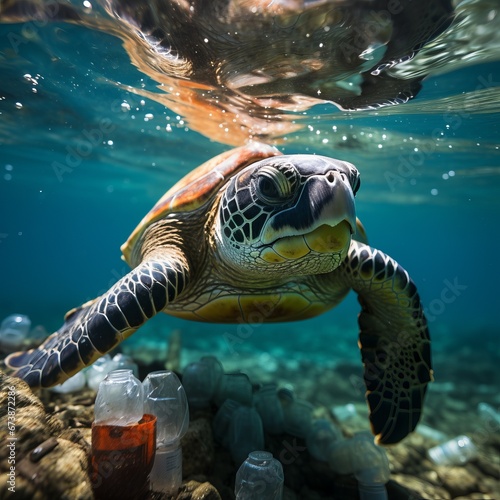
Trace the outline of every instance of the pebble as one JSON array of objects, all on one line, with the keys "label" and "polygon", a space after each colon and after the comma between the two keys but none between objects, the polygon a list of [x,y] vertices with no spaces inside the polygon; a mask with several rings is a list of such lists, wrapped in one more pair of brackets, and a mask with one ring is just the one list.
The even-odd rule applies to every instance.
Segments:
[{"label": "pebble", "polygon": [[190,422],[188,430],[181,441],[183,458],[183,476],[188,477],[194,474],[202,474],[206,473],[212,468],[214,460],[214,443],[211,425],[208,419],[204,418],[199,418]]},{"label": "pebble", "polygon": [[477,477],[471,473],[469,469],[464,467],[447,467],[437,466],[436,471],[440,480],[445,488],[453,497],[466,495],[478,490],[477,489]]},{"label": "pebble", "polygon": [[192,480],[183,484],[178,494],[175,498],[177,500],[220,500],[221,497],[216,489],[213,485],[208,482],[199,483],[199,482]]},{"label": "pebble", "polygon": [[452,497],[448,491],[442,487],[434,485],[416,477],[404,474],[393,474],[391,477],[392,481],[396,481],[405,487],[412,494],[407,498],[417,498],[447,500],[451,499]]}]

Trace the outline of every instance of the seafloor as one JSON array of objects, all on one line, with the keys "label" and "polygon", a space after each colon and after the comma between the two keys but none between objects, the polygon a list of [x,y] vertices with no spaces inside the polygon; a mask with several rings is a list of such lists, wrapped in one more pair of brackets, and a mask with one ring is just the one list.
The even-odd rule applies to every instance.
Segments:
[{"label": "seafloor", "polygon": [[[386,448],[390,463],[391,477],[387,485],[388,500],[420,499],[500,499],[500,427],[480,420],[477,410],[478,403],[485,402],[498,409],[500,405],[500,372],[500,357],[493,334],[478,332],[471,340],[455,338],[434,353],[434,366],[439,376],[429,390],[423,422],[451,438],[462,434],[469,436],[478,448],[479,455],[463,466],[436,466],[428,459],[426,451],[439,442],[416,432],[397,445]],[[16,494],[8,491],[8,447],[1,445],[0,450],[0,498],[53,499],[89,499],[93,497],[88,474],[95,393],[89,389],[69,395],[59,394],[46,390],[32,392],[24,382],[1,373],[0,438],[3,444],[7,439],[7,395],[9,387],[16,386]],[[240,371],[249,375],[254,384],[274,382],[281,386],[292,388],[297,396],[310,402],[316,407],[315,415],[332,419],[348,437],[355,432],[368,429],[367,410],[355,382],[362,376],[360,363],[345,362],[328,365],[302,359],[285,361],[267,354],[249,354],[220,359],[226,372]],[[176,499],[234,499],[234,481],[237,468],[228,451],[214,442],[211,424],[216,407],[192,414],[189,429],[183,440],[183,485]],[[285,478],[284,499],[359,499],[355,477],[335,474],[326,464],[313,459],[300,439],[287,435],[273,436],[266,436],[266,449],[282,459]],[[165,347],[144,344],[141,349],[134,348],[132,354],[139,365],[141,379],[150,371],[164,369],[168,355]],[[342,423],[336,422],[331,407],[354,402],[357,410],[356,416]],[[176,361],[181,367],[209,353],[182,348]],[[168,498],[150,492],[145,498]],[[125,344],[124,351],[133,349]]]}]

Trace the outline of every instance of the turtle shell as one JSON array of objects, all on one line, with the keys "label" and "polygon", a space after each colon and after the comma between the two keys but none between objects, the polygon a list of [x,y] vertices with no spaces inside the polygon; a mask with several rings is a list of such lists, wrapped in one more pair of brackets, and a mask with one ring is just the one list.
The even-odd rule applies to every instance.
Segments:
[{"label": "turtle shell", "polygon": [[125,260],[130,263],[130,257],[133,249],[142,236],[147,227],[171,213],[178,213],[191,211],[197,209],[210,199],[213,195],[226,181],[230,177],[245,167],[257,161],[281,154],[276,148],[257,142],[253,142],[244,146],[227,151],[209,160],[190,172],[166,192],[142,220],[121,248]]}]

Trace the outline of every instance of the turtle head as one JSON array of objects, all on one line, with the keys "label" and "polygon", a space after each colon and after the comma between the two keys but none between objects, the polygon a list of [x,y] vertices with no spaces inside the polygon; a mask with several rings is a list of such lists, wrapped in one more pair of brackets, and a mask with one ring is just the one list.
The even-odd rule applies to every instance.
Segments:
[{"label": "turtle head", "polygon": [[219,203],[215,225],[216,251],[220,259],[234,268],[243,270],[246,275],[271,277],[316,274],[330,272],[340,265],[348,251],[352,235],[356,229],[356,220],[354,196],[359,186],[359,173],[354,166],[346,162],[316,155],[292,155],[272,157],[252,164],[243,169],[226,184]]}]

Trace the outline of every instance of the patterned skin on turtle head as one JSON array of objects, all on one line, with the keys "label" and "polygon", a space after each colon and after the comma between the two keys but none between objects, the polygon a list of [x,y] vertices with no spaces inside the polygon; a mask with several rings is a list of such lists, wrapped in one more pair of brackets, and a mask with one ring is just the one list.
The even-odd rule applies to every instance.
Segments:
[{"label": "patterned skin on turtle head", "polygon": [[279,156],[260,161],[242,170],[229,181],[222,194],[215,226],[215,247],[223,262],[248,276],[253,275],[265,278],[289,274],[308,275],[329,272],[336,268],[346,256],[351,236],[356,230],[354,196],[359,186],[359,174],[356,168],[349,163],[321,156],[303,155]]}]

